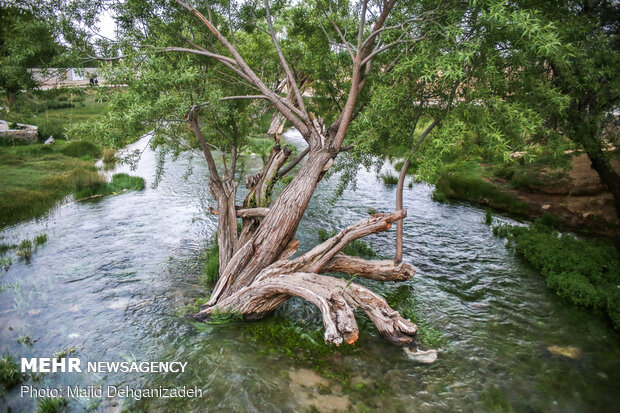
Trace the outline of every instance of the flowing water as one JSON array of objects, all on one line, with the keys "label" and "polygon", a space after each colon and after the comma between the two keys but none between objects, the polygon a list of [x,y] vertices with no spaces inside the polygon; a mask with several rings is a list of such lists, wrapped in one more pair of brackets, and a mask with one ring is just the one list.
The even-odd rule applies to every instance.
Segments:
[{"label": "flowing water", "polygon": [[[52,357],[55,352],[74,350],[84,365],[88,361],[176,360],[189,363],[184,373],[48,373],[24,382],[35,388],[81,386],[182,387],[203,389],[203,398],[159,399],[88,398],[70,399],[69,411],[254,411],[258,412],[329,411],[397,411],[414,412],[453,411],[609,412],[620,410],[620,338],[603,319],[573,307],[548,291],[541,277],[505,247],[505,241],[493,236],[481,209],[463,205],[438,204],[430,199],[432,188],[421,183],[405,190],[404,203],[409,215],[405,222],[404,260],[418,269],[415,278],[403,284],[365,283],[382,294],[404,296],[414,302],[422,325],[441,333],[438,361],[429,365],[413,362],[402,349],[388,344],[362,320],[361,338],[353,349],[320,353],[311,360],[286,351],[287,342],[266,341],[246,331],[261,323],[202,324],[186,319],[183,308],[205,293],[199,279],[202,252],[216,229],[216,218],[206,214],[207,172],[202,162],[191,163],[186,156],[168,163],[159,186],[152,188],[158,155],[146,150],[135,173],[147,179],[147,189],[106,198],[96,202],[64,205],[42,219],[2,230],[0,242],[12,244],[45,232],[49,240],[33,252],[30,263],[13,256],[13,264],[0,278],[0,351],[19,357]],[[349,191],[330,204],[336,179],[321,181],[298,231],[302,251],[318,243],[317,228],[340,229],[368,216],[368,208],[390,212],[396,191],[378,180],[374,172],[361,171],[357,191]],[[301,321],[310,332],[321,328],[320,318],[311,306],[294,299],[279,312],[283,316]],[[19,386],[5,393],[0,403],[15,412],[35,410],[35,399],[21,396]],[[392,256],[394,230],[368,238],[380,256]],[[574,347],[572,357],[555,354],[549,346]],[[299,146],[299,136],[289,131],[286,139]],[[32,345],[17,342],[23,336],[31,337]],[[143,149],[145,138],[133,146]]]}]

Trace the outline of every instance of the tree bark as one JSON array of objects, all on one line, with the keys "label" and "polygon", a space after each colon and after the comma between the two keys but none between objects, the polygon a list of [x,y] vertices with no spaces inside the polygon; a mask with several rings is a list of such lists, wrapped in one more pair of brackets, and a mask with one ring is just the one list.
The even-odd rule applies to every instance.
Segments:
[{"label": "tree bark", "polygon": [[[400,171],[396,194],[396,210],[400,210],[403,209],[403,194],[404,182],[406,177],[406,173],[408,168],[410,164],[410,160],[406,160],[403,164]],[[402,262],[403,250],[403,234],[404,224],[402,219],[397,222],[396,239],[396,250],[394,260],[396,264]]]},{"label": "tree bark", "polygon": [[596,148],[595,150],[590,150],[587,152],[591,160],[591,166],[598,174],[601,180],[611,193],[612,194],[617,215],[620,219],[620,177],[613,167],[608,159],[600,148]]}]

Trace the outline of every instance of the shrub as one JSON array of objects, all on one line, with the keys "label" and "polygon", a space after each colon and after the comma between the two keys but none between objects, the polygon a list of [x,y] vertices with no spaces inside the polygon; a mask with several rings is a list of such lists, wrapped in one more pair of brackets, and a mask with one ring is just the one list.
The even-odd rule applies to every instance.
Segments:
[{"label": "shrub", "polygon": [[85,157],[93,159],[99,158],[101,154],[101,150],[98,146],[91,142],[83,140],[78,140],[69,142],[61,151],[64,155],[81,158]]}]

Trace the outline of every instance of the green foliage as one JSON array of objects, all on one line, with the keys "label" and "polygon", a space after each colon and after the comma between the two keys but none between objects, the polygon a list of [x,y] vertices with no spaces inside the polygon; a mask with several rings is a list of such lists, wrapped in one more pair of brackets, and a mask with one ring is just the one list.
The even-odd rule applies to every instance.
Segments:
[{"label": "green foliage", "polygon": [[53,59],[64,49],[56,39],[57,35],[53,20],[43,18],[30,11],[15,7],[8,7],[3,5],[0,17],[0,71],[0,90],[6,93],[10,106],[15,102],[16,96],[21,90],[35,87],[36,83],[28,68],[44,65],[53,64]]},{"label": "green foliage", "polygon": [[550,226],[550,219],[546,218],[526,227],[504,225],[493,227],[494,234],[508,238],[515,251],[544,276],[548,286],[559,295],[574,304],[601,312],[606,312],[615,328],[620,328],[620,263],[620,255],[614,247],[602,241],[579,239],[567,234],[561,235]]},{"label": "green foliage", "polygon": [[18,364],[14,360],[12,356],[8,354],[5,354],[0,357],[0,385],[5,389],[9,389],[22,382],[23,378],[22,374],[20,372]]},{"label": "green foliage", "polygon": [[499,188],[495,185],[482,179],[482,169],[479,163],[475,161],[471,161],[447,165],[443,169],[434,191],[433,196],[434,200],[443,201],[450,199],[458,199],[486,205],[513,213],[523,215],[527,213],[529,208],[527,204],[517,200],[515,196]]},{"label": "green foliage", "polygon": [[[356,256],[366,258],[372,258],[376,256],[376,252],[372,248],[372,247],[363,241],[359,240],[355,240],[347,245],[347,246],[340,251],[343,253],[352,256]],[[329,232],[324,229],[320,229],[317,231],[319,238],[320,242],[323,242],[337,234],[336,230]]]},{"label": "green foliage", "polygon": [[54,398],[49,397],[45,397],[37,400],[37,413],[60,413],[66,411],[67,405],[68,403],[66,399],[62,397]]},{"label": "green foliage", "polygon": [[70,141],[61,151],[64,155],[73,157],[91,159],[95,159],[101,156],[101,149],[95,144],[89,141],[84,140]]}]

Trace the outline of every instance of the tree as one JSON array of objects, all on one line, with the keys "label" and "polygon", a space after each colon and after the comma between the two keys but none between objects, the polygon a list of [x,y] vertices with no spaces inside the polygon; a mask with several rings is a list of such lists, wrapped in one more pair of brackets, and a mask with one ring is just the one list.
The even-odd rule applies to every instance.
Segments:
[{"label": "tree", "polygon": [[[250,319],[263,318],[292,296],[299,296],[316,305],[323,315],[326,343],[354,343],[359,335],[353,309],[362,308],[389,342],[404,345],[413,342],[418,328],[391,308],[382,297],[359,285],[322,274],[330,272],[342,272],[383,281],[405,280],[413,277],[414,269],[409,265],[391,260],[369,261],[347,256],[340,252],[347,244],[366,235],[383,231],[407,215],[404,209],[387,214],[377,214],[347,228],[305,254],[291,260],[299,244],[293,237],[315,189],[340,152],[348,148],[343,145],[351,122],[364,109],[360,97],[365,95],[373,77],[382,75],[381,66],[375,63],[384,52],[421,42],[424,30],[433,37],[435,27],[420,24],[438,12],[431,1],[397,4],[396,0],[350,4],[346,2],[291,6],[263,4],[237,10],[228,3],[196,6],[177,0],[175,9],[163,3],[126,2],[119,6],[124,37],[117,49],[123,53],[121,62],[108,69],[111,77],[130,85],[135,81],[150,86],[138,93],[122,93],[113,107],[113,117],[125,112],[126,122],[116,122],[117,129],[130,125],[146,127],[160,114],[158,125],[174,132],[176,145],[197,143],[209,167],[211,192],[217,203],[220,275],[208,302],[195,318],[205,319],[214,313],[232,311]],[[267,102],[277,113],[272,122],[274,146],[261,173],[246,178],[247,194],[242,206],[235,205],[237,186],[235,165],[243,143],[243,135],[228,129],[218,138],[211,133],[222,114],[230,114],[232,127],[247,114],[260,108],[260,102]],[[279,143],[283,122],[290,122],[308,142],[308,149],[283,167],[291,152]],[[306,160],[278,198],[273,201],[270,190],[277,181],[305,156]],[[324,99],[304,95],[303,88],[309,84],[314,91],[327,91]],[[285,27],[281,19],[275,21],[272,13],[290,17],[292,22]],[[242,230],[237,230],[237,218],[244,220]],[[243,13],[249,13],[252,19],[243,19]]]},{"label": "tree", "polygon": [[53,58],[59,54],[62,48],[56,40],[56,34],[52,26],[46,21],[29,11],[13,7],[2,8],[0,15],[0,90],[5,92],[9,105],[14,105],[17,95],[21,90],[30,89],[37,85],[31,73],[28,69],[34,67],[46,67],[51,63]]},{"label": "tree", "polygon": [[[612,148],[617,148],[618,143],[617,124],[617,112],[620,99],[620,80],[617,73],[620,62],[620,5],[617,1],[597,0],[580,0],[576,1],[524,2],[523,7],[531,7],[540,10],[542,18],[556,27],[562,48],[560,53],[552,55],[537,64],[532,70],[537,70],[536,74],[547,84],[556,89],[567,102],[565,106],[553,106],[539,107],[541,113],[545,115],[549,121],[549,127],[560,135],[569,138],[578,149],[582,149],[590,156],[592,168],[597,172],[601,180],[613,195],[616,211],[620,218],[620,177],[610,164]],[[604,131],[608,126],[613,131],[605,135]]]}]

